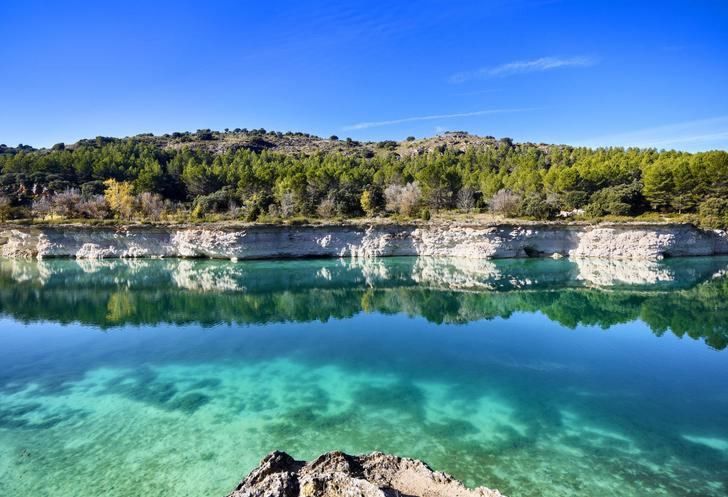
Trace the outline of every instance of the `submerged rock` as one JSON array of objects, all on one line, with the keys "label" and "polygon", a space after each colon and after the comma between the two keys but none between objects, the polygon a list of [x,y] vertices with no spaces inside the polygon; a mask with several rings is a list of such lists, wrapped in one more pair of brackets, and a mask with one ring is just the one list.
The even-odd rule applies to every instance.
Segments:
[{"label": "submerged rock", "polygon": [[297,461],[284,452],[275,451],[264,458],[258,467],[251,472],[228,497],[438,497],[504,497],[498,491],[485,488],[467,489],[461,483],[445,473],[434,471],[421,461],[376,452],[367,455],[353,456],[340,452],[328,452],[309,462]]}]

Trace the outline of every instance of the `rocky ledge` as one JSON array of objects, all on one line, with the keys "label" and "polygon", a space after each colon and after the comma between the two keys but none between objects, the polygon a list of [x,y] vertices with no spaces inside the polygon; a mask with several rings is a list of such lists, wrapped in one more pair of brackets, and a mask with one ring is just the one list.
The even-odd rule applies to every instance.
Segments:
[{"label": "rocky ledge", "polygon": [[297,461],[284,452],[276,451],[265,457],[257,468],[248,475],[228,497],[419,497],[504,497],[498,491],[485,488],[468,489],[445,473],[434,471],[421,461],[375,452],[367,455],[353,456],[338,452],[328,452],[309,462]]},{"label": "rocky ledge", "polygon": [[299,257],[346,257],[419,256],[453,257],[473,259],[531,257],[556,257],[628,259],[658,259],[666,257],[728,254],[728,232],[702,230],[687,224],[618,224],[582,225],[560,224],[508,224],[478,225],[425,223],[420,225],[393,224],[375,225],[317,225],[173,226],[94,227],[84,226],[14,226],[0,227],[0,256],[16,258],[73,257],[83,259],[142,257],[201,257],[235,259],[288,258]]}]

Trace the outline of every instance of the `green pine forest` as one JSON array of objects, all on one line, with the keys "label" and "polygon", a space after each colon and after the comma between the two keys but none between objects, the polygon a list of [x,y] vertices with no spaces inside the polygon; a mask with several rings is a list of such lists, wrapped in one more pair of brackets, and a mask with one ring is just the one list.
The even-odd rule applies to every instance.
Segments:
[{"label": "green pine forest", "polygon": [[49,149],[0,145],[0,220],[79,220],[200,221],[229,219],[266,222],[289,219],[348,219],[377,216],[399,219],[425,219],[445,213],[489,213],[510,218],[547,219],[672,219],[688,221],[710,228],[728,228],[728,151],[689,152],[631,148],[591,148],[513,142],[510,138],[475,137],[461,131],[427,139],[362,143],[333,136],[326,140],[306,134],[235,129],[218,132],[206,130],[157,136],[148,134],[125,138],[96,137],[70,145],[58,144]]}]

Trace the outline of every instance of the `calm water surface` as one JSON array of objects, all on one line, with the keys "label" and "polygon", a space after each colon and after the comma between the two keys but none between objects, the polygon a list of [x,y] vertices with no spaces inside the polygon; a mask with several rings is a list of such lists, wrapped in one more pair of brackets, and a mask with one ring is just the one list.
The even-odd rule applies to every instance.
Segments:
[{"label": "calm water surface", "polygon": [[270,262],[154,261],[0,261],[0,496],[223,496],[270,450],[281,449],[303,459],[334,448],[356,453],[380,450],[423,459],[471,485],[489,485],[510,496],[728,496],[728,258],[676,259],[658,263],[639,262],[516,260],[500,262],[400,258],[361,262],[346,260]]}]

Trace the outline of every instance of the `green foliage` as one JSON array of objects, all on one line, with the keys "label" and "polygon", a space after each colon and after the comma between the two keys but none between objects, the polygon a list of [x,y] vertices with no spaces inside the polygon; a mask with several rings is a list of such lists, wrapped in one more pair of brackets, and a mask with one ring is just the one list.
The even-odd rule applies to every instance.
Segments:
[{"label": "green foliage", "polygon": [[529,217],[541,220],[546,220],[554,218],[559,213],[559,209],[554,199],[551,199],[542,194],[530,194],[522,199],[518,208],[518,214],[525,217]]},{"label": "green foliage", "polygon": [[[162,147],[146,136],[122,139],[102,137],[37,151],[27,146],[3,147],[0,156],[0,192],[10,198],[13,208],[27,208],[42,195],[57,194],[75,188],[86,198],[103,192],[100,185],[107,180],[130,183],[133,194],[154,193],[204,214],[224,211],[232,196],[248,217],[273,213],[277,216],[315,215],[324,201],[327,214],[342,216],[356,216],[384,211],[384,193],[389,187],[416,184],[420,191],[399,192],[398,205],[386,210],[416,216],[423,204],[433,211],[458,207],[467,211],[479,202],[490,204],[500,191],[508,213],[540,218],[551,217],[554,202],[542,206],[545,198],[557,198],[559,207],[568,210],[584,208],[593,216],[636,215],[648,209],[664,213],[696,213],[707,198],[728,198],[728,152],[718,151],[699,153],[613,148],[594,149],[514,143],[511,139],[494,140],[488,145],[459,149],[442,144],[422,153],[398,156],[398,142],[380,141],[374,150],[350,139],[345,141],[345,152],[276,152],[272,133],[260,130],[232,132],[248,134],[244,146],[218,151],[206,147],[187,148],[184,142],[220,140],[224,135],[210,130],[170,134],[177,147]],[[511,209],[514,198],[522,208]]]},{"label": "green foliage", "polygon": [[559,200],[562,207],[565,211],[570,211],[582,208],[589,203],[590,195],[584,191],[567,191],[560,195],[559,196]]},{"label": "green foliage", "polygon": [[699,217],[700,225],[707,228],[716,229],[728,229],[728,198],[721,198],[711,197],[702,202],[699,207]]},{"label": "green foliage", "polygon": [[226,187],[216,192],[206,195],[201,195],[195,198],[193,205],[193,212],[197,212],[198,214],[219,213],[228,211],[242,203],[240,199],[230,187]]},{"label": "green foliage", "polygon": [[644,202],[642,194],[642,188],[640,184],[636,182],[628,185],[619,185],[605,188],[598,191],[591,196],[590,202],[586,207],[585,211],[588,216],[597,217],[608,215],[625,216],[640,214],[644,209]]}]

